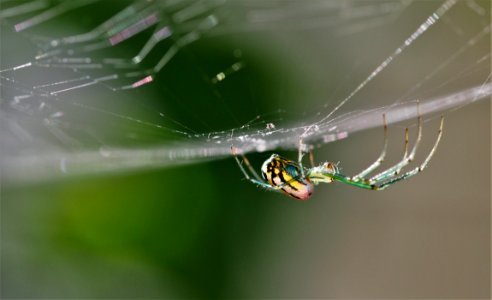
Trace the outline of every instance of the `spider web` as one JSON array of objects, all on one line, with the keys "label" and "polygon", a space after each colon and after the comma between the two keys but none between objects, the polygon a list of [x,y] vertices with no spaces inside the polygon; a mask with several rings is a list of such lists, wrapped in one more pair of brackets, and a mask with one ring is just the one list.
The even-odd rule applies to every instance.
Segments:
[{"label": "spider web", "polygon": [[416,118],[418,99],[421,113],[429,121],[441,113],[489,98],[492,93],[490,73],[490,1],[342,1],[279,2],[275,1],[192,1],[184,0],[117,2],[90,0],[60,1],[33,0],[29,1],[2,1],[0,126],[1,151],[0,162],[3,178],[12,183],[43,180],[64,176],[163,167],[229,157],[232,144],[244,153],[296,148],[300,137],[309,145],[318,146],[345,138],[356,132],[382,125],[381,115],[385,112],[389,124]]}]

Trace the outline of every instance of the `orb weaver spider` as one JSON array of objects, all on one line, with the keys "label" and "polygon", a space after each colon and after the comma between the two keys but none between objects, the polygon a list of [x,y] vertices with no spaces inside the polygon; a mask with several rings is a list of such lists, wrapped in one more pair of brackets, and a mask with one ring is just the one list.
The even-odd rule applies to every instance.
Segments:
[{"label": "orb weaver spider", "polygon": [[312,151],[310,151],[310,158],[311,168],[304,167],[302,163],[304,145],[302,139],[299,139],[298,160],[297,162],[284,158],[276,154],[272,154],[263,164],[261,169],[262,179],[253,168],[245,155],[241,155],[244,163],[254,178],[249,175],[241,163],[237,155],[237,149],[231,145],[231,152],[235,159],[240,169],[247,180],[270,191],[281,192],[289,196],[299,200],[307,200],[311,197],[315,185],[324,182],[324,183],[339,182],[360,188],[371,190],[382,190],[398,182],[409,178],[419,173],[424,170],[431,159],[440,141],[442,134],[444,118],[441,116],[440,126],[435,144],[421,165],[399,176],[402,169],[413,161],[416,152],[421,140],[422,132],[422,118],[419,112],[418,121],[418,131],[416,141],[410,153],[408,153],[408,128],[405,129],[405,139],[404,154],[401,161],[389,168],[369,178],[366,176],[374,171],[381,165],[385,158],[388,138],[386,118],[383,113],[384,135],[384,143],[382,151],[376,161],[355,176],[347,176],[340,173],[338,165],[332,162],[325,162],[317,166],[314,165],[314,160]]}]

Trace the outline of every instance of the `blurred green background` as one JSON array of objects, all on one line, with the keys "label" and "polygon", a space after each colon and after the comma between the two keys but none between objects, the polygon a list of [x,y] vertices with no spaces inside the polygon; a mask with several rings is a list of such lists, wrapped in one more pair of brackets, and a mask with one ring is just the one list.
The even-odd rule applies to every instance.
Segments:
[{"label": "blurred green background", "polygon": [[[264,191],[245,181],[233,159],[229,158],[203,163],[115,174],[95,174],[31,183],[1,184],[1,294],[2,298],[362,298],[490,298],[490,101],[483,101],[446,114],[445,132],[437,153],[426,171],[383,192],[364,191],[339,184],[318,186],[310,202],[298,202],[279,194]],[[293,32],[275,29],[210,36],[183,49],[158,76],[153,84],[123,93],[114,93],[98,87],[63,96],[65,101],[82,103],[153,123],[175,120],[200,133],[236,128],[259,116],[280,125],[312,115],[325,104],[334,105],[360,82],[442,2],[415,2],[396,20],[370,30],[345,36],[333,34],[334,28],[317,27]],[[429,34],[348,105],[346,111],[389,105],[439,64],[433,61],[451,54],[473,36],[474,29],[455,37],[453,27],[462,26],[474,16],[459,5],[447,24]],[[2,69],[34,56],[38,50],[29,34],[49,33],[58,36],[87,31],[116,12],[122,2],[104,1],[61,17],[25,34],[14,33],[11,28],[13,20],[2,24]],[[104,144],[130,148],[179,142],[175,135],[133,122],[56,103],[73,126],[97,130]],[[344,173],[354,174],[376,159],[382,145],[382,128],[353,134],[347,139],[316,149],[316,161],[339,161]],[[472,76],[453,73],[476,59],[490,44],[490,37],[448,65],[443,76],[424,80],[424,85],[410,96],[417,97],[445,94],[471,85],[490,73],[490,66],[474,69]],[[388,165],[401,157],[404,128],[414,121],[391,126]],[[430,150],[438,127],[438,119],[427,119],[419,160]],[[116,49],[110,48],[111,56],[131,56],[147,37],[145,33]],[[210,78],[239,60],[247,66],[219,85],[211,84]],[[248,156],[257,170],[270,153],[255,153]],[[78,139],[88,148],[99,146],[89,137],[82,135]],[[285,157],[296,158],[296,151],[279,151]],[[108,57],[107,51],[90,55]],[[171,39],[162,45],[163,49],[173,44]],[[157,112],[164,112],[167,118],[159,119]],[[490,13],[478,19],[490,21]],[[479,5],[490,8],[490,3],[483,1]],[[438,39],[440,48],[432,50]]]}]

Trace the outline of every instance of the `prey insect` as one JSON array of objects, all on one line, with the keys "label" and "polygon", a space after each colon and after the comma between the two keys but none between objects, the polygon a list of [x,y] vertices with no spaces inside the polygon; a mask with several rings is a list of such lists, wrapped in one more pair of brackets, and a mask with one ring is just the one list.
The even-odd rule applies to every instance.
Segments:
[{"label": "prey insect", "polygon": [[402,174],[401,170],[413,161],[422,138],[422,118],[419,112],[417,135],[413,148],[408,153],[408,127],[405,131],[405,139],[404,154],[402,160],[389,168],[375,175],[367,177],[381,165],[385,158],[388,141],[387,125],[385,116],[383,113],[384,135],[384,144],[378,159],[355,176],[347,176],[341,173],[337,164],[330,162],[325,162],[317,166],[314,165],[314,160],[312,150],[310,154],[311,168],[305,168],[302,163],[304,145],[302,139],[299,140],[298,158],[297,162],[282,157],[277,154],[273,154],[263,164],[261,170],[262,179],[256,172],[245,155],[241,155],[244,164],[251,174],[250,176],[238,157],[237,149],[232,146],[231,151],[240,169],[247,180],[270,191],[280,192],[299,200],[306,200],[310,198],[316,185],[323,183],[339,182],[360,188],[371,190],[382,190],[396,183],[409,178],[423,171],[427,166],[439,144],[442,134],[444,118],[441,119],[437,137],[433,147],[423,162],[417,167]]}]

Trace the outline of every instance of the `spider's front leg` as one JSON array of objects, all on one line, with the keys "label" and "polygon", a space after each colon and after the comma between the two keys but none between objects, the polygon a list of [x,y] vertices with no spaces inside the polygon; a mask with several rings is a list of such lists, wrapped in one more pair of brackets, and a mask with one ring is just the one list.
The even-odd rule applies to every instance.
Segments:
[{"label": "spider's front leg", "polygon": [[393,184],[398,182],[409,178],[423,171],[427,166],[429,162],[433,156],[436,150],[442,136],[443,128],[444,118],[445,117],[441,116],[440,126],[438,131],[438,135],[434,145],[430,152],[422,164],[419,166],[410,171],[409,171],[402,175],[383,182],[376,183],[375,186],[380,190],[384,189]]},{"label": "spider's front leg", "polygon": [[[417,139],[412,150],[408,155],[408,128],[405,132],[405,149],[403,159],[392,167],[368,179],[360,175],[367,175],[378,167],[384,158],[384,156],[386,149],[386,144],[383,148],[383,150],[378,160],[369,167],[357,175],[352,177],[346,176],[337,171],[331,174],[327,173],[326,176],[332,177],[333,180],[361,188],[375,190],[382,190],[398,182],[409,178],[419,173],[425,169],[436,151],[442,135],[444,118],[442,116],[437,138],[433,147],[422,164],[416,168],[407,172],[398,177],[399,171],[413,161],[416,152],[421,140],[422,132],[422,118],[419,110]],[[385,145],[387,140],[386,135],[386,128],[385,131]]]},{"label": "spider's front leg", "polygon": [[383,114],[384,134],[384,145],[382,150],[379,156],[376,161],[369,166],[358,174],[352,177],[353,180],[356,181],[364,180],[365,175],[366,176],[378,168],[383,162],[385,158],[387,149],[388,141],[388,128],[385,114]]}]

